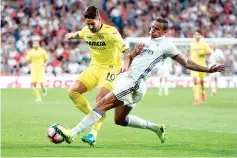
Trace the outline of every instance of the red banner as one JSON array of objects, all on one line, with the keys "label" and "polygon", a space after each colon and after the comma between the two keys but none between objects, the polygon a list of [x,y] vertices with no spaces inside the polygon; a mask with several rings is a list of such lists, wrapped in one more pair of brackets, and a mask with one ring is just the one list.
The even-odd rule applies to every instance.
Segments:
[{"label": "red banner", "polygon": [[[0,87],[3,88],[30,88],[31,86],[31,80],[30,76],[1,76],[0,79]],[[56,76],[58,77],[52,76],[47,76],[45,82],[46,87],[51,88],[69,88],[70,86],[73,82],[76,76],[74,75],[63,75],[61,76]],[[177,76],[173,76],[168,78],[168,85],[170,88],[183,87],[192,87],[193,83],[192,77],[188,76],[183,76],[175,77]],[[218,87],[221,88],[237,88],[237,76],[223,76],[218,78]],[[150,88],[159,87],[159,82],[157,77],[149,77],[146,82],[148,88],[149,87]],[[205,80],[205,85],[206,87],[210,87],[210,78],[207,77]]]}]

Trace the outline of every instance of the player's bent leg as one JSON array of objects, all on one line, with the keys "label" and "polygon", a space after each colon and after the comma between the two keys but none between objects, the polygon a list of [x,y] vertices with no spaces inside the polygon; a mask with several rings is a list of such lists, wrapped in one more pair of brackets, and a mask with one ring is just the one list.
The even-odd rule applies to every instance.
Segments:
[{"label": "player's bent leg", "polygon": [[156,133],[160,139],[162,144],[163,142],[164,144],[166,137],[166,133],[165,128],[166,130],[166,125],[164,124],[155,124],[148,121],[140,118],[136,116],[130,115],[128,115],[132,109],[132,107],[130,106],[124,106],[122,102],[121,106],[116,107],[115,110],[115,116],[114,121],[115,119],[115,124],[122,126],[126,126],[134,128],[148,129]]},{"label": "player's bent leg", "polygon": [[[103,116],[98,122],[93,125],[91,130],[89,134],[87,135],[82,137],[82,141],[84,142],[88,142],[87,143],[95,145],[96,141],[97,135],[105,119],[106,115],[103,115]],[[104,96],[110,92],[110,90],[104,87],[101,87],[99,90],[99,91],[96,98],[96,102],[99,102]]]},{"label": "player's bent leg", "polygon": [[90,113],[92,110],[90,106],[88,101],[82,94],[87,91],[87,86],[86,88],[85,84],[78,80],[76,80],[70,88],[69,87],[68,94],[69,96],[74,103],[77,108],[81,111],[86,114]]},{"label": "player's bent leg", "polygon": [[44,84],[44,82],[42,82],[40,83],[43,94],[45,97],[47,94],[47,90]]},{"label": "player's bent leg", "polygon": [[41,97],[39,92],[36,86],[36,82],[32,82],[32,89],[36,98],[35,102],[36,101],[37,102],[41,102]]},{"label": "player's bent leg", "polygon": [[126,118],[126,122],[127,126],[134,128],[147,129],[152,131],[156,133],[159,138],[162,144],[163,143],[164,143],[166,139],[166,125],[164,124],[155,124],[149,121],[143,119],[136,116],[130,115],[129,114]]},{"label": "player's bent leg", "polygon": [[205,101],[206,99],[206,94],[204,88],[204,80],[200,80],[201,90],[201,97],[202,101]]},{"label": "player's bent leg", "polygon": [[168,96],[168,87],[167,80],[168,82],[167,76],[164,76],[164,92],[165,96]]},{"label": "player's bent leg", "polygon": [[[101,127],[104,121],[105,117],[105,112],[110,109],[112,108],[120,105],[121,101],[118,101],[114,94],[109,89],[105,88],[100,88],[99,93],[97,94],[101,95],[97,97],[97,100],[101,99],[99,100],[101,101],[97,101],[97,105],[96,108],[97,110],[102,112],[103,114],[103,115],[100,120],[93,125],[90,134],[81,138],[83,142],[87,143],[91,145],[95,145],[96,141],[96,138],[97,134]],[[103,96],[105,97],[101,98]],[[107,95],[105,96],[103,95]]]},{"label": "player's bent leg", "polygon": [[126,120],[128,114],[129,114],[132,109],[132,107],[124,106],[123,107],[123,103],[122,106],[119,106],[115,108],[115,112],[114,119],[116,125],[125,126],[129,125],[128,124],[127,118]]},{"label": "player's bent leg", "polygon": [[[117,101],[118,101],[113,92],[110,92],[104,97],[96,104],[96,108],[86,116],[82,119],[82,120],[77,126],[72,129],[72,136],[75,137],[80,133],[82,132],[89,127],[93,125],[101,119],[107,110],[111,109],[119,105]],[[95,144],[94,143],[93,139],[92,141],[84,138],[83,136],[82,141],[83,141],[91,145]]]},{"label": "player's bent leg", "polygon": [[196,107],[199,103],[200,105],[199,94],[199,87],[197,78],[194,78],[193,81],[194,82],[193,87],[194,100],[194,104]]},{"label": "player's bent leg", "polygon": [[206,99],[206,95],[204,87],[204,81],[206,74],[202,72],[199,72],[200,83],[201,87],[201,97],[202,101],[205,101]]},{"label": "player's bent leg", "polygon": [[216,95],[217,89],[216,91],[217,87],[217,77],[212,77],[211,80],[211,94],[212,96],[216,96]]}]

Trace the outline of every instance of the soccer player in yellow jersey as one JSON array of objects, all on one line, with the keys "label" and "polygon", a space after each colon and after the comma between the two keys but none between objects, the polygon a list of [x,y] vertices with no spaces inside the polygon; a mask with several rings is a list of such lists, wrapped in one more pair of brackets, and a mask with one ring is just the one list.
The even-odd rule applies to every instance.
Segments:
[{"label": "soccer player in yellow jersey", "polygon": [[47,93],[47,91],[44,85],[45,69],[46,64],[47,64],[48,57],[47,53],[44,49],[40,47],[39,42],[40,41],[34,41],[33,43],[33,47],[27,54],[26,59],[26,63],[24,64],[27,64],[31,62],[32,66],[31,68],[31,72],[32,88],[34,93],[36,97],[36,102],[40,102],[41,101],[41,97],[39,92],[37,88],[37,83],[39,83],[40,84],[44,95],[48,94]]},{"label": "soccer player in yellow jersey", "polygon": [[[199,30],[194,33],[195,42],[191,43],[190,46],[190,52],[191,60],[198,64],[202,66],[206,66],[206,56],[210,54],[211,54],[211,49],[207,42],[206,42],[203,40],[201,40],[202,35],[201,34],[201,30],[200,32]],[[206,95],[204,89],[204,80],[206,75],[207,74],[203,72],[191,71],[191,75],[193,78],[194,83],[193,87],[194,97],[194,105],[196,106],[200,103],[199,96],[201,94],[202,101],[205,101],[206,99]],[[201,93],[199,92],[200,88],[198,84],[198,80],[200,80],[201,89]]]},{"label": "soccer player in yellow jersey", "polygon": [[[114,86],[116,82],[116,77],[121,67],[121,58],[120,56],[122,52],[125,54],[130,53],[117,29],[112,26],[106,25],[102,23],[100,18],[98,9],[93,6],[89,6],[86,10],[83,15],[84,15],[84,19],[87,26],[83,27],[81,31],[66,34],[66,39],[84,39],[86,42],[88,44],[91,56],[91,61],[88,69],[83,72],[77,77],[75,81],[69,89],[68,92],[71,99],[79,110],[86,114],[91,113],[92,109],[87,99],[83,95],[84,92],[90,91],[98,86],[99,90],[96,98],[96,102],[100,101]],[[105,115],[101,120],[92,127],[91,131],[88,135],[83,137],[83,140],[87,140],[95,145],[97,134],[104,120]]]}]

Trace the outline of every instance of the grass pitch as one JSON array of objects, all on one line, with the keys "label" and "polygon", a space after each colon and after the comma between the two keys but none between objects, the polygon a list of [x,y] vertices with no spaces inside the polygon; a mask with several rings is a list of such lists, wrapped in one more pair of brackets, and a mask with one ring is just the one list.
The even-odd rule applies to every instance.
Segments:
[{"label": "grass pitch", "polygon": [[[80,157],[93,156],[102,157],[120,157],[124,156],[128,157],[132,156],[136,157],[145,156],[224,156],[237,156],[237,89],[219,89],[216,97],[211,97],[207,90],[207,101],[201,104],[197,108],[193,106],[192,89],[170,89],[170,97],[159,97],[157,94],[157,89],[149,89],[145,97],[132,112],[133,114],[156,123],[167,123],[167,140],[165,144],[161,144],[159,139],[153,132],[142,129],[134,129],[127,127],[126,128],[117,126],[113,123],[113,109],[108,113],[104,124],[98,136],[96,147],[91,147],[81,142],[80,136],[87,134],[88,130],[77,137],[76,141],[72,144],[61,143],[57,145],[50,142],[47,137],[47,129],[51,124],[59,123],[67,127],[74,127],[84,115],[75,107],[67,95],[67,89],[49,89],[48,96],[44,97],[42,103],[33,103],[34,98],[31,89],[3,89],[1,92],[1,109],[1,155],[4,157],[10,156],[25,157],[38,157],[42,156],[47,157],[71,157],[75,156]],[[85,95],[94,107],[96,91],[92,91]]]}]

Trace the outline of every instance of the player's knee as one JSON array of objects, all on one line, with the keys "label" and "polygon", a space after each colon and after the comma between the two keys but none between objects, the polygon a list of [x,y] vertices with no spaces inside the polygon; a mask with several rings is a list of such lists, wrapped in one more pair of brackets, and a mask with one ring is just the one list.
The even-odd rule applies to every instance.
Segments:
[{"label": "player's knee", "polygon": [[[73,101],[76,96],[75,92],[76,94],[76,92],[70,90],[68,91],[68,95]],[[79,92],[78,94],[80,95]]]},{"label": "player's knee", "polygon": [[75,104],[76,106],[78,101],[79,99],[80,101],[79,97],[80,99],[81,95],[80,93],[69,90],[68,93],[68,95]]},{"label": "player's knee", "polygon": [[116,125],[125,126],[127,126],[127,123],[125,119],[115,118],[114,121]]}]

